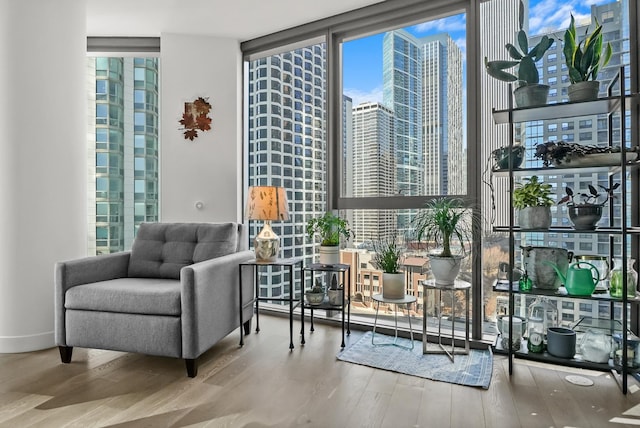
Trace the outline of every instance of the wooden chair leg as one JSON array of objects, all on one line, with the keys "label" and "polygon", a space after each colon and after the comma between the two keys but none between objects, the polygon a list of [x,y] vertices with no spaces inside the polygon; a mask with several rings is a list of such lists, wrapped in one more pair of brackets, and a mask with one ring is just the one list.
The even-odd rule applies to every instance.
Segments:
[{"label": "wooden chair leg", "polygon": [[251,320],[249,320],[243,323],[244,330],[244,334],[246,335],[249,335],[251,330]]},{"label": "wooden chair leg", "polygon": [[69,363],[71,362],[73,347],[63,346],[58,346],[59,350],[60,356],[62,363]]},{"label": "wooden chair leg", "polygon": [[185,359],[186,366],[187,372],[188,377],[193,378],[197,376],[197,363],[196,359]]}]

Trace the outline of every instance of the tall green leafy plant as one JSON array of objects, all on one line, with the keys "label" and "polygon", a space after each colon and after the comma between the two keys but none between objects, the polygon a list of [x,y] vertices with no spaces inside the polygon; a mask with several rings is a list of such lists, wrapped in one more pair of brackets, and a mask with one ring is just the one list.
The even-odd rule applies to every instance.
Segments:
[{"label": "tall green leafy plant", "polygon": [[418,242],[425,239],[427,246],[433,245],[442,249],[437,255],[441,257],[453,257],[452,249],[454,244],[459,243],[461,254],[466,254],[466,245],[472,242],[472,233],[475,221],[473,210],[465,205],[461,199],[436,198],[426,203],[424,209],[420,210],[414,218],[413,224]]},{"label": "tall green leafy plant", "polygon": [[607,65],[611,58],[612,54],[612,49],[610,43],[607,43],[603,56],[602,54],[603,44],[602,26],[595,18],[595,29],[589,36],[588,32],[589,28],[585,29],[584,39],[578,43],[574,16],[571,13],[571,19],[569,28],[565,31],[563,51],[571,83],[575,83],[592,80],[597,80],[598,73],[601,68]]},{"label": "tall green leafy plant", "polygon": [[[520,0],[519,7],[519,30],[517,34],[517,48],[514,44],[508,43],[505,46],[511,60],[500,60],[488,61],[487,57],[484,58],[485,68],[489,75],[499,80],[507,82],[517,82],[518,86],[523,86],[531,84],[539,84],[539,73],[535,63],[542,59],[544,55],[554,42],[554,40],[545,35],[541,39],[536,45],[530,48],[528,42],[528,37],[524,29],[524,4]],[[511,72],[505,71],[517,66],[516,72]]]}]

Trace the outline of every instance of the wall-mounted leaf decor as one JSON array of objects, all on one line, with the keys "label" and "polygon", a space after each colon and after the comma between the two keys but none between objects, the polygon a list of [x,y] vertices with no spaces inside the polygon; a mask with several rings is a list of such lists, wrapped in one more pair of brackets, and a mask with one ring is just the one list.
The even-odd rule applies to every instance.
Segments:
[{"label": "wall-mounted leaf decor", "polygon": [[208,116],[212,107],[207,98],[199,97],[192,102],[185,102],[184,111],[182,118],[179,123],[184,127],[180,129],[184,131],[184,138],[193,141],[198,135],[198,130],[203,131],[207,131],[211,129],[211,125],[212,119]]}]

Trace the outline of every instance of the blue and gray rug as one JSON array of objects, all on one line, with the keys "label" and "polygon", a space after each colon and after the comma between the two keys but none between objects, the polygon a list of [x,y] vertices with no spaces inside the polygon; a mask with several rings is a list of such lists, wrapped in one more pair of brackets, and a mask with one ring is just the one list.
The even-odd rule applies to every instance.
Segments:
[{"label": "blue and gray rug", "polygon": [[[340,360],[434,380],[488,389],[491,379],[493,367],[493,357],[490,349],[484,350],[470,350],[469,355],[455,355],[454,362],[449,359],[447,355],[433,354],[422,354],[422,342],[414,341],[414,350],[391,346],[373,346],[371,342],[371,332],[367,332],[359,340],[338,353],[336,357]],[[392,342],[395,338],[376,333],[376,343],[383,342]],[[397,344],[410,347],[410,339],[398,338]]]}]

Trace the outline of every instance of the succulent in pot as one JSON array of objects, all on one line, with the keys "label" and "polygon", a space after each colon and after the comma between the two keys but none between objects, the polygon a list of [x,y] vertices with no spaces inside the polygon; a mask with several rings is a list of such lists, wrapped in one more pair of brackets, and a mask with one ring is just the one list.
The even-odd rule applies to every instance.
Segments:
[{"label": "succulent in pot", "polygon": [[596,99],[599,91],[598,71],[609,63],[612,55],[611,43],[607,43],[603,55],[603,28],[595,17],[595,29],[591,34],[587,33],[590,28],[586,27],[583,39],[579,42],[574,17],[571,13],[570,27],[564,32],[564,41],[563,52],[571,84],[568,89],[569,101],[586,101]]},{"label": "succulent in pot", "polygon": [[517,183],[513,192],[513,207],[518,210],[518,224],[521,229],[548,229],[551,224],[551,214],[550,207],[554,204],[554,200],[551,198],[552,188],[551,184],[540,182],[536,175],[524,178],[524,183]]},{"label": "succulent in pot", "polygon": [[311,289],[305,292],[305,294],[307,301],[310,305],[318,305],[322,303],[324,299],[325,294],[323,286],[320,279],[316,279],[315,283]]},{"label": "succulent in pot", "polygon": [[596,187],[590,184],[588,186],[589,193],[581,193],[575,194],[573,190],[569,187],[565,187],[566,195],[559,200],[557,204],[562,204],[566,203],[569,216],[575,230],[596,230],[596,224],[601,220],[603,212],[603,208],[607,201],[614,198],[614,192],[620,185],[620,183],[614,183],[611,188],[607,188],[601,185],[597,186],[604,191],[601,193]]},{"label": "succulent in pot", "polygon": [[[489,61],[485,56],[484,62],[486,71],[489,75],[499,80],[507,82],[515,82],[517,87],[514,91],[515,102],[517,107],[525,107],[546,104],[550,86],[540,84],[540,78],[536,63],[541,60],[555,40],[545,35],[536,45],[530,48],[528,42],[529,38],[524,30],[524,3],[519,1],[519,30],[517,34],[517,46],[508,42],[505,46],[510,59]],[[517,66],[517,73],[506,71]]]}]

